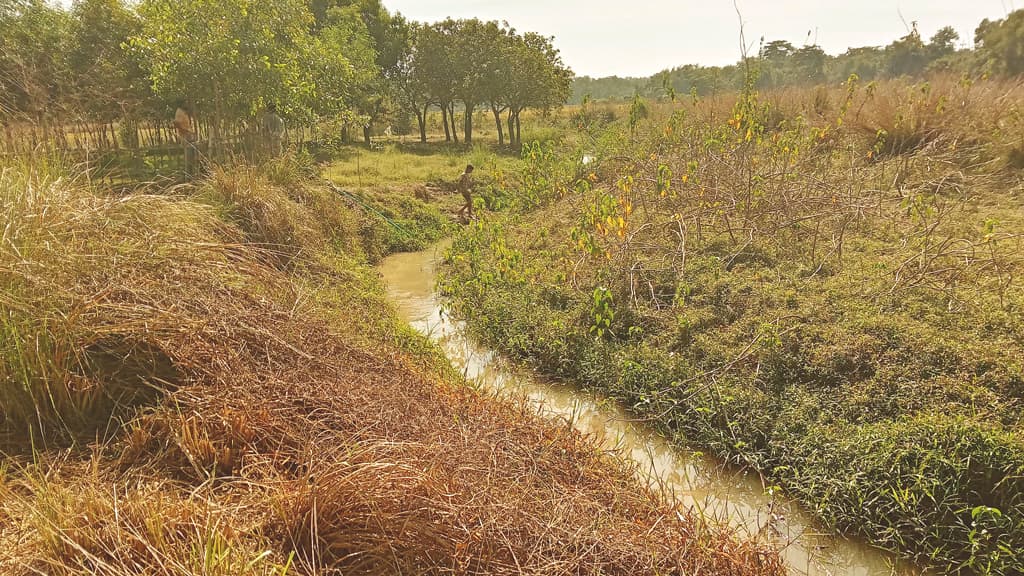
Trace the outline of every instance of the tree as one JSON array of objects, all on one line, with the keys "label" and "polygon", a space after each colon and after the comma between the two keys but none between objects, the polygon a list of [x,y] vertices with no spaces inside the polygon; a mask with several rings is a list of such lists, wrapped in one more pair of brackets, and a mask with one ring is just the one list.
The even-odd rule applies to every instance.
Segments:
[{"label": "tree", "polygon": [[439,24],[443,36],[449,44],[449,65],[455,70],[453,93],[462,104],[464,109],[464,140],[467,145],[472,144],[473,130],[473,115],[478,105],[487,101],[489,85],[499,71],[505,30],[496,22],[483,22],[478,19],[460,20],[449,19]]},{"label": "tree", "polygon": [[796,50],[794,46],[788,41],[776,40],[768,43],[761,49],[761,57],[770,61],[783,61],[790,57]]},{"label": "tree", "polygon": [[127,43],[141,32],[142,23],[138,16],[120,0],[76,0],[72,8],[67,59],[76,108],[90,118],[107,122],[127,116],[133,117],[150,99],[148,73],[138,58],[126,49]]},{"label": "tree", "polygon": [[547,110],[565,103],[571,94],[572,72],[562,61],[559,51],[553,46],[551,38],[534,33],[528,33],[516,39],[513,51],[512,59],[514,66],[511,70],[512,78],[509,83],[508,102],[508,127],[510,144],[517,146],[521,144],[521,113],[528,108]]},{"label": "tree", "polygon": [[401,60],[408,51],[410,30],[409,24],[401,14],[391,14],[382,4],[380,0],[312,0],[310,8],[314,16],[316,30],[329,26],[337,26],[339,12],[345,14],[347,19],[356,18],[361,20],[362,28],[357,34],[368,39],[373,53],[372,63],[376,71],[374,76],[359,83],[359,96],[352,104],[361,117],[364,140],[368,146],[371,140],[371,124],[381,120],[394,106],[398,96],[394,92],[396,77]]},{"label": "tree", "polygon": [[450,27],[438,24],[421,27],[415,37],[413,60],[413,66],[417,74],[417,79],[423,82],[422,88],[432,101],[441,107],[446,141],[458,140],[455,130],[454,119],[455,87],[460,73],[453,64],[454,57],[452,53],[453,44],[450,40],[451,32]]},{"label": "tree", "polygon": [[888,58],[888,71],[891,76],[896,77],[905,75],[914,76],[921,74],[924,70],[928,62],[928,53],[919,33],[915,22],[910,33],[886,47],[886,54]]},{"label": "tree", "polygon": [[[499,145],[505,145],[505,135],[502,115],[511,105],[510,97],[515,88],[514,84],[518,79],[515,74],[516,66],[516,60],[519,56],[517,49],[520,39],[512,29],[502,29],[503,33],[498,43],[494,46],[495,52],[494,65],[488,70],[483,83],[484,93],[484,100],[488,103],[494,119],[498,136]],[[513,136],[509,134],[510,145]]]},{"label": "tree", "polygon": [[138,9],[143,18],[142,31],[131,42],[146,58],[154,91],[166,100],[188,100],[212,120],[212,138],[216,142],[226,122],[247,119],[267,102],[276,102],[281,113],[296,119],[309,119],[316,109],[337,110],[336,105],[324,105],[323,98],[332,98],[317,88],[317,82],[325,83],[333,72],[345,73],[352,64],[345,56],[330,49],[337,45],[314,39],[310,33],[314,20],[303,0],[181,0],[173,3],[162,0],[144,0]]},{"label": "tree", "polygon": [[933,36],[927,46],[927,50],[929,55],[929,59],[933,61],[950,55],[956,52],[956,42],[960,40],[960,36],[953,27],[947,26],[937,31]]},{"label": "tree", "polygon": [[404,53],[397,62],[395,72],[389,79],[392,89],[401,108],[413,114],[417,119],[420,141],[424,143],[427,141],[426,123],[430,107],[441,104],[431,92],[429,73],[429,55],[420,49],[422,37],[428,33],[425,26],[413,24],[410,28],[409,40]]},{"label": "tree", "polygon": [[370,124],[381,112],[386,95],[383,89],[383,79],[378,65],[375,44],[357,5],[330,8],[324,27],[315,38],[319,63],[316,76],[317,92],[315,113],[320,116],[342,117],[343,125],[356,124],[362,127],[364,140],[368,145],[370,141]]},{"label": "tree", "polygon": [[798,83],[810,83],[815,84],[824,81],[824,72],[827,56],[823,50],[817,45],[807,45],[793,52],[790,58],[792,60],[795,77]]},{"label": "tree", "polygon": [[30,118],[39,122],[63,105],[68,83],[68,75],[66,58],[70,18],[65,11],[50,6],[42,0],[0,0],[0,115]]},{"label": "tree", "polygon": [[844,81],[855,73],[863,81],[871,81],[881,77],[886,72],[887,64],[887,57],[884,49],[876,47],[861,47],[850,49],[833,59],[830,68],[829,78],[834,81]]},{"label": "tree", "polygon": [[776,40],[763,45],[759,52],[759,65],[758,86],[765,88],[777,87],[792,81],[794,75],[793,64],[793,54],[798,50],[788,41]]},{"label": "tree", "polygon": [[488,105],[494,117],[501,144],[505,141],[502,113],[507,113],[508,143],[517,145],[521,131],[520,113],[529,107],[546,109],[563,104],[571,93],[572,73],[563,63],[550,38],[528,33],[523,35],[497,22],[449,19],[435,24],[415,27],[407,55],[398,63],[401,73],[395,81],[404,106],[420,119],[421,139],[425,139],[425,114],[431,105],[441,106],[447,141],[458,140],[454,118],[456,102],[461,103],[464,111],[463,130],[466,144],[473,143],[473,114],[480,105]]},{"label": "tree", "polygon": [[987,57],[996,71],[1015,76],[1024,73],[1024,10],[1019,10],[1012,13],[1005,19],[996,21],[984,20],[976,31],[976,43],[978,50]]},{"label": "tree", "polygon": [[[581,103],[585,97],[589,96],[596,100],[621,100],[629,98],[643,88],[647,82],[644,78],[622,78],[615,76],[596,79],[588,76],[576,77],[572,84],[572,95],[569,101],[575,104]],[[678,77],[674,69],[668,73],[673,86],[679,93],[678,82]]]}]

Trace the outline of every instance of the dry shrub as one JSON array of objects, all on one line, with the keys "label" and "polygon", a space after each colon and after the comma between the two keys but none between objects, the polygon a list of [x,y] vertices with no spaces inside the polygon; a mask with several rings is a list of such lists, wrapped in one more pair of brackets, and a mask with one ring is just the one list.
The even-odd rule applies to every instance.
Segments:
[{"label": "dry shrub", "polygon": [[901,82],[887,82],[869,85],[854,96],[849,113],[851,126],[873,145],[878,156],[897,156],[918,152],[928,147],[950,150],[976,150],[986,159],[1006,156],[1012,147],[1019,144],[1019,104],[1022,92],[1019,84],[990,81],[976,82],[948,77],[939,77],[932,81],[913,85]]},{"label": "dry shrub", "polygon": [[0,176],[0,209],[6,223],[0,243],[0,274],[6,288],[0,298],[0,432],[16,441],[29,435],[41,435],[44,440],[76,433],[92,433],[126,408],[152,398],[154,392],[182,384],[187,367],[183,351],[217,330],[235,330],[230,315],[252,305],[252,295],[285,287],[270,277],[253,255],[258,251],[238,247],[239,232],[221,223],[210,208],[180,200],[151,196],[132,196],[114,199],[98,195],[75,183],[41,179],[5,171]]},{"label": "dry shrub", "polygon": [[226,209],[228,219],[239,226],[245,233],[248,241],[275,253],[277,262],[282,265],[289,265],[301,254],[308,258],[322,254],[331,244],[353,254],[359,251],[358,222],[353,212],[344,208],[332,191],[322,186],[313,186],[308,182],[283,184],[273,182],[283,178],[280,174],[267,176],[262,169],[241,166],[228,169],[216,168],[202,192],[203,196]]},{"label": "dry shrub", "polygon": [[[19,472],[17,480],[0,487],[0,507],[17,522],[0,527],[0,543],[7,551],[7,558],[0,554],[0,569],[6,574],[42,573],[55,575],[92,574],[201,574],[215,576],[272,575],[288,563],[287,557],[273,551],[266,541],[253,533],[244,504],[228,502],[205,491],[194,492],[158,479],[136,479],[132,482],[98,471],[97,463],[46,462],[46,466],[29,466]],[[72,483],[68,476],[80,478]]]}]

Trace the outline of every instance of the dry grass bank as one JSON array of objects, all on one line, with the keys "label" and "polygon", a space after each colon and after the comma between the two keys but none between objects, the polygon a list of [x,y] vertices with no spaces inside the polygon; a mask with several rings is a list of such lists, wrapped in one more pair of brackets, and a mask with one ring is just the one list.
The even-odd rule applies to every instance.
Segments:
[{"label": "dry grass bank", "polygon": [[400,325],[385,302],[375,273],[364,265],[358,218],[325,191],[260,171],[220,172],[194,192],[112,197],[76,182],[9,168],[0,174],[0,428],[5,456],[0,463],[0,572],[7,574],[176,574],[231,575],[438,573],[495,574],[782,573],[776,555],[680,514],[639,488],[630,471],[569,429],[542,422],[528,409],[483,398],[465,387],[446,369],[432,346]]}]

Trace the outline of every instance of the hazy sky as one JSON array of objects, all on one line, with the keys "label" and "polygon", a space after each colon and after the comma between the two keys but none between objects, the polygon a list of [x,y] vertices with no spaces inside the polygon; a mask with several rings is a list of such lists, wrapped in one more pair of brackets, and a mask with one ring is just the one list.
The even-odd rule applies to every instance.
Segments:
[{"label": "hazy sky", "polygon": [[[735,63],[740,57],[739,20],[730,0],[384,0],[386,7],[419,21],[435,21],[449,16],[505,20],[518,30],[540,32],[554,37],[565,61],[579,75],[647,76],[664,69],[690,63],[711,65]],[[798,47],[807,41],[819,43],[830,55],[840,53],[851,47],[884,45],[905,34],[910,23],[917,20],[921,33],[927,39],[942,26],[951,25],[960,33],[962,42],[973,43],[973,32],[980,20],[1002,18],[1015,8],[1024,8],[1023,0],[738,0],[745,25],[746,38],[756,52],[759,38],[788,40]]]}]

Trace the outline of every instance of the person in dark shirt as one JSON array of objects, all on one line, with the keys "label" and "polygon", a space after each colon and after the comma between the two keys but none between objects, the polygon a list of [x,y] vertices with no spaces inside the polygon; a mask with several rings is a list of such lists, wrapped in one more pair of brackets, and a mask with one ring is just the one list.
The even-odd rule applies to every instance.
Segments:
[{"label": "person in dark shirt", "polygon": [[197,135],[195,129],[195,122],[191,108],[186,101],[180,101],[175,111],[174,119],[172,124],[184,149],[184,156],[185,172],[187,177],[191,178],[196,175],[198,166],[197,147]]},{"label": "person in dark shirt", "polygon": [[468,219],[474,218],[472,192],[473,182],[472,175],[474,171],[474,166],[468,164],[465,170],[460,177],[457,184],[457,189],[463,196],[465,203],[458,211],[458,215],[462,217],[468,214]]}]

